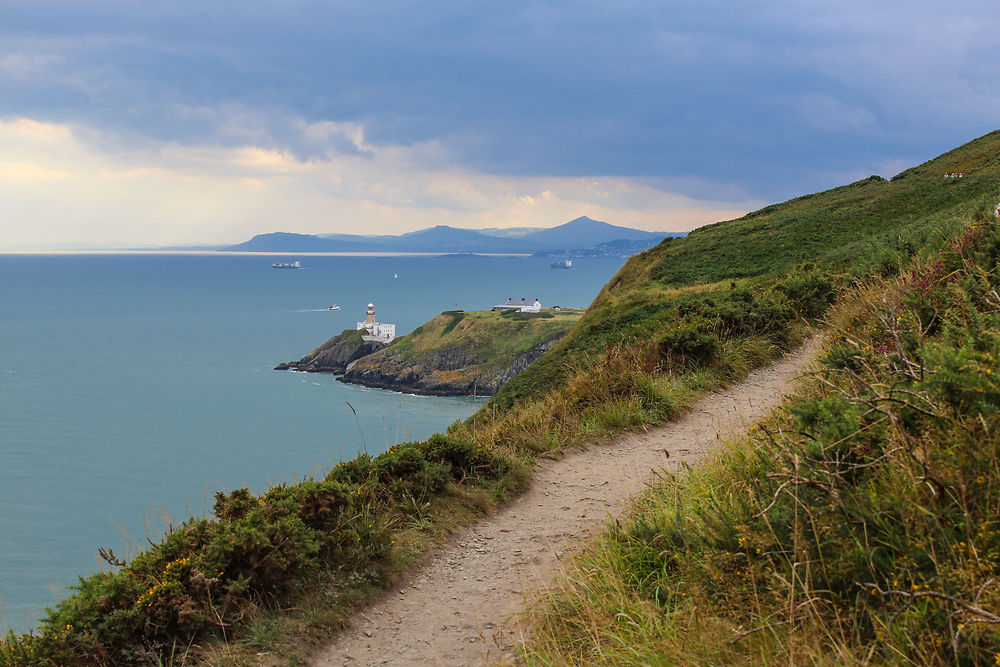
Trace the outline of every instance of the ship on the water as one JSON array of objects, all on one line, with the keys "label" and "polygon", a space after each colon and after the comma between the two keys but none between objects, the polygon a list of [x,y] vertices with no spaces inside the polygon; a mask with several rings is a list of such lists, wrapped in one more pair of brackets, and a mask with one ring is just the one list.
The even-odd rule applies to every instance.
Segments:
[{"label": "ship on the water", "polygon": [[300,260],[299,262],[298,260],[292,263],[273,263],[271,268],[280,269],[297,269],[301,268]]},{"label": "ship on the water", "polygon": [[564,260],[551,263],[550,266],[553,269],[568,269],[572,268],[573,262],[567,259],[568,260]]}]

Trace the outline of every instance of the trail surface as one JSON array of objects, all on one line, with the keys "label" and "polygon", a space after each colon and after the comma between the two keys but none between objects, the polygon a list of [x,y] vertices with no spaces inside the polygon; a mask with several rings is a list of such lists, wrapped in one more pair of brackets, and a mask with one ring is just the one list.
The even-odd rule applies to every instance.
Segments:
[{"label": "trail surface", "polygon": [[522,608],[523,597],[552,578],[562,555],[578,546],[611,517],[619,515],[629,499],[659,472],[696,462],[751,425],[768,415],[791,389],[791,382],[805,370],[820,344],[816,336],[799,349],[778,362],[754,372],[744,382],[701,399],[682,420],[646,431],[626,434],[610,442],[567,453],[563,458],[537,465],[530,488],[495,514],[455,533],[447,543],[434,552],[408,580],[357,613],[352,624],[313,656],[312,665],[480,665],[505,654],[518,640],[518,626],[510,617]]}]

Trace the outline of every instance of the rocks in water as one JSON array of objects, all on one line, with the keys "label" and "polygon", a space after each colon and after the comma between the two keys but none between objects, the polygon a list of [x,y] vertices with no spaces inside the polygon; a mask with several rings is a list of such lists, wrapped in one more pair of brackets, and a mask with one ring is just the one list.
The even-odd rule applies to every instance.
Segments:
[{"label": "rocks in water", "polygon": [[282,363],[277,365],[273,370],[294,370],[308,372],[319,372],[344,373],[352,362],[371,354],[385,347],[384,343],[362,340],[364,331],[346,330],[333,337],[299,360]]}]

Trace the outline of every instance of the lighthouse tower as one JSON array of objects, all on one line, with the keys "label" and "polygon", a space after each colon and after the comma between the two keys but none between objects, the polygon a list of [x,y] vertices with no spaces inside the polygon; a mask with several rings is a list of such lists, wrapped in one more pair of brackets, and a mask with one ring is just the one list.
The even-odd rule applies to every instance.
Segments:
[{"label": "lighthouse tower", "polygon": [[362,337],[364,341],[375,341],[385,343],[391,342],[396,337],[395,324],[382,323],[375,320],[375,310],[373,302],[367,305],[366,320],[357,322],[357,330],[364,330],[365,332]]}]

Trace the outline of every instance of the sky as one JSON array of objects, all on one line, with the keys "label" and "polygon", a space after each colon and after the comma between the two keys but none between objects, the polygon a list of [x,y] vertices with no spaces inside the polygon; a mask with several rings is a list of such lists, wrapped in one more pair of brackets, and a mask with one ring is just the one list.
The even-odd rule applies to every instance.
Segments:
[{"label": "sky", "polygon": [[0,0],[0,250],[236,243],[265,232],[398,234],[439,224],[461,227],[551,227],[581,215],[651,231],[684,231],[773,203],[877,174],[887,177],[1000,127],[1000,4],[989,1],[772,0],[766,3],[720,0],[522,2],[420,1],[178,0],[164,4],[132,0]]}]

